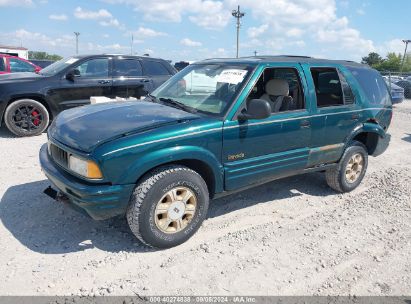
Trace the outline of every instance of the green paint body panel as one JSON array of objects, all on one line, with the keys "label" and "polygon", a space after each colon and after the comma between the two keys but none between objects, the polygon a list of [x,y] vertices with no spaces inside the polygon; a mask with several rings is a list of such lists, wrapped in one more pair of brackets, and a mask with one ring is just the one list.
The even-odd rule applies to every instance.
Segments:
[{"label": "green paint body panel", "polygon": [[[160,108],[144,103],[126,104],[127,112],[122,113],[121,106],[116,106],[116,114],[120,118],[131,111],[137,115],[143,112],[147,122],[140,122],[141,128],[127,132],[117,128],[115,136],[110,136],[110,124],[105,131],[103,124],[99,123],[99,128],[104,128],[94,142],[87,142],[75,128],[81,125],[82,130],[93,129],[93,121],[99,115],[107,116],[105,108],[88,110],[89,105],[80,111],[90,111],[83,120],[78,118],[75,126],[69,124],[71,120],[64,121],[64,114],[60,115],[49,129],[49,141],[64,150],[84,158],[92,159],[99,165],[104,176],[102,180],[94,181],[75,176],[66,169],[59,167],[49,156],[46,145],[40,150],[40,163],[45,174],[56,187],[70,198],[72,203],[86,211],[94,219],[104,219],[125,213],[133,190],[140,179],[149,171],[164,164],[192,161],[207,168],[214,183],[213,194],[217,196],[278,178],[295,174],[327,164],[338,162],[342,155],[347,144],[357,135],[364,132],[373,132],[383,138],[390,123],[392,114],[391,106],[377,107],[370,105],[364,92],[356,80],[344,65],[333,62],[301,62],[297,59],[284,62],[249,62],[255,66],[253,73],[223,118],[216,118],[189,114],[167,107]],[[301,110],[275,113],[266,119],[259,120],[237,121],[236,116],[264,68],[291,67],[298,71],[304,93],[305,108]],[[322,108],[317,108],[315,87],[310,72],[310,67],[336,67],[344,76],[351,87],[356,101],[351,105]],[[159,118],[160,113],[175,111],[170,115],[176,119]],[[309,127],[303,127],[301,121],[309,121]],[[124,122],[118,121],[122,128],[128,128]],[[79,142],[88,148],[83,149]],[[94,138],[89,133],[87,138]]]}]

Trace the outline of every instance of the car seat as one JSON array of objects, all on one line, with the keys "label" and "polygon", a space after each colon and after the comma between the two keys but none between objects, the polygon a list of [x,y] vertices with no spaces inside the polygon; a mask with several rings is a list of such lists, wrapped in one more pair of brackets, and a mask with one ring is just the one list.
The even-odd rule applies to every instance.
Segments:
[{"label": "car seat", "polygon": [[274,112],[279,112],[281,108],[288,108],[288,104],[292,101],[292,97],[289,96],[289,85],[287,81],[283,79],[271,79],[266,83],[265,88],[265,93],[259,98],[266,100],[270,103],[271,111]]}]

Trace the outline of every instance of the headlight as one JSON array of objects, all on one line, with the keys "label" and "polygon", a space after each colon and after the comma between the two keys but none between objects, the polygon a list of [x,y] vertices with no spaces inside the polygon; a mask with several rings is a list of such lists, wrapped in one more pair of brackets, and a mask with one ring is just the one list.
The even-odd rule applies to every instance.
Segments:
[{"label": "headlight", "polygon": [[103,177],[101,172],[98,166],[94,161],[82,159],[77,157],[73,155],[70,155],[69,160],[69,169],[78,174],[87,178],[92,179],[100,179]]}]

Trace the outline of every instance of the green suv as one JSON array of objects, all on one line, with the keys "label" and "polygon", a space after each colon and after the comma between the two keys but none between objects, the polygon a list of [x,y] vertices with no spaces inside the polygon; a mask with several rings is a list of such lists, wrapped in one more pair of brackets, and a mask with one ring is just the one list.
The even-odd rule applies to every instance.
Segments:
[{"label": "green suv", "polygon": [[126,216],[132,232],[144,244],[159,248],[171,247],[182,243],[193,235],[206,217],[210,199],[283,177],[314,171],[325,172],[327,183],[336,191],[347,192],[356,188],[364,177],[368,162],[368,155],[378,156],[387,146],[389,137],[386,133],[392,118],[391,96],[384,81],[378,72],[366,66],[347,61],[334,61],[292,56],[272,56],[235,59],[211,59],[192,64],[174,76],[142,101],[91,105],[64,111],[54,120],[48,131],[48,143],[40,149],[41,168],[57,190],[50,187],[44,193],[64,201],[98,221],[120,215]]}]

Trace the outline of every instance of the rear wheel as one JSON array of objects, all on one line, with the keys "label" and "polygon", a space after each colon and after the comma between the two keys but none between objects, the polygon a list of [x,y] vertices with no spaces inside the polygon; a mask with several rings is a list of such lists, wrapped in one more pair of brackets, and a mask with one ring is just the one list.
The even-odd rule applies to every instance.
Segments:
[{"label": "rear wheel", "polygon": [[49,114],[47,110],[44,105],[37,101],[30,99],[22,99],[13,102],[7,107],[5,112],[4,119],[6,125],[9,130],[16,135],[21,137],[38,135],[45,131],[48,126],[49,122]]},{"label": "rear wheel", "polygon": [[332,169],[326,171],[326,180],[329,186],[335,190],[339,192],[349,192],[355,189],[361,182],[365,174],[368,164],[368,154],[365,146],[361,142],[353,141],[351,145],[347,147],[340,161],[336,167]]},{"label": "rear wheel", "polygon": [[161,167],[146,175],[141,182],[136,187],[131,199],[127,214],[127,220],[132,231],[139,240],[148,246],[160,248],[168,248],[181,244],[190,238],[197,230],[205,218],[207,213],[209,202],[209,195],[206,183],[198,173],[184,166],[172,165]]}]

